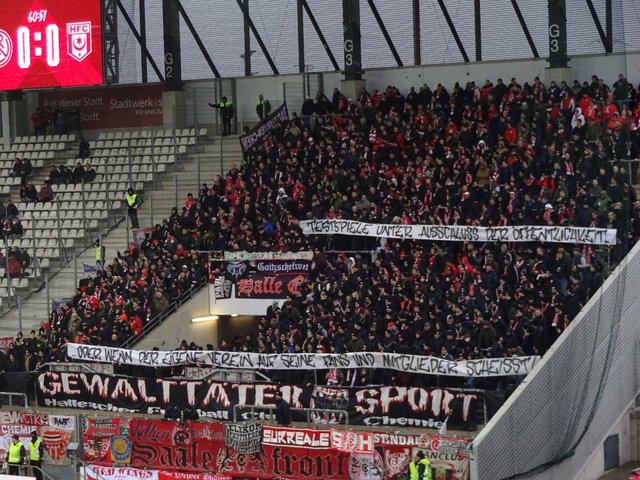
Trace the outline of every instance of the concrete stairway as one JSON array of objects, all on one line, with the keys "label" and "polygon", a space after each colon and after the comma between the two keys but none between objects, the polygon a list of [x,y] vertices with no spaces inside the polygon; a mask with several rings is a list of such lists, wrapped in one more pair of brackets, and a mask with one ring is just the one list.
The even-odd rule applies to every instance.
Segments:
[{"label": "concrete stairway", "polygon": [[[232,164],[240,166],[242,162],[242,154],[237,137],[219,138],[204,140],[199,146],[198,152],[194,151],[182,156],[174,171],[158,175],[155,186],[151,185],[144,192],[144,202],[138,213],[140,227],[152,226],[170,215],[171,208],[175,206],[181,209],[189,191],[196,197],[202,182],[211,185],[216,176],[228,172]],[[27,332],[33,329],[37,330],[49,318],[51,301],[73,297],[77,287],[77,281],[85,277],[91,277],[92,273],[84,274],[83,265],[95,266],[95,249],[91,246],[70,261],[69,265],[48,279],[45,286],[21,301],[20,307],[12,310],[0,317],[0,337],[13,336],[20,329]],[[105,248],[107,260],[113,259],[119,251],[125,250],[132,238],[131,228],[127,229],[126,212],[123,208],[116,216],[120,223],[108,231],[100,231]],[[40,171],[34,181],[40,181],[46,177],[46,172]],[[61,163],[63,159],[56,159],[55,164]]]}]

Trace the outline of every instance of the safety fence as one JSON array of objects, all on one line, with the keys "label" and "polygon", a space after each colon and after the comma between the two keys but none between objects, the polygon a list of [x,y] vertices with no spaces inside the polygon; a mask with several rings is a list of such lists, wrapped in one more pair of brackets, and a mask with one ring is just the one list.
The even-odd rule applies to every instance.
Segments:
[{"label": "safety fence", "polygon": [[638,338],[640,331],[637,314],[640,308],[640,283],[635,281],[640,265],[640,245],[636,245],[533,371],[478,436],[474,443],[473,479],[541,479],[557,478],[568,479],[577,478],[593,453],[599,448],[612,427],[634,401],[640,390],[638,371]]}]

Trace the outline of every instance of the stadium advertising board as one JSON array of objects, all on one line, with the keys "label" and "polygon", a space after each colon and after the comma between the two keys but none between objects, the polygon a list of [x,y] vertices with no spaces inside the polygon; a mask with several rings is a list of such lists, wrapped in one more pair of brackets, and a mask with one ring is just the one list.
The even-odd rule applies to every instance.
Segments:
[{"label": "stadium advertising board", "polygon": [[266,354],[239,352],[213,351],[156,351],[130,350],[112,347],[77,344],[67,344],[67,355],[74,360],[151,367],[169,367],[200,364],[220,368],[235,369],[288,370],[320,370],[332,368],[353,369],[368,369],[381,368],[420,374],[472,377],[483,377],[525,375],[531,371],[540,358],[539,356],[508,357],[482,359],[463,361],[452,361],[436,357],[416,355],[374,352],[355,352],[340,354],[315,354],[311,353],[277,354]]},{"label": "stadium advertising board", "polygon": [[[480,394],[454,391],[440,388],[382,386],[352,388],[274,384],[244,384],[196,380],[172,380],[120,377],[89,373],[45,372],[39,375],[36,382],[37,404],[43,407],[76,408],[116,412],[163,413],[172,404],[196,407],[202,417],[229,421],[234,418],[234,405],[275,407],[275,395],[279,390],[292,408],[309,408],[347,411],[350,424],[376,426],[409,426],[438,428],[447,416],[449,428],[464,428],[475,424]],[[340,423],[339,413],[320,414],[312,414],[312,421],[319,423]],[[237,413],[239,421],[265,417],[266,411],[250,413],[249,408],[238,408]],[[294,411],[294,420],[306,421],[306,415]]]},{"label": "stadium advertising board", "polygon": [[65,110],[78,110],[80,127],[85,130],[132,127],[146,127],[163,125],[163,104],[162,93],[165,88],[161,85],[145,85],[140,86],[93,88],[73,90],[60,90],[40,92],[39,97],[39,106]]},{"label": "stadium advertising board", "polygon": [[88,85],[103,84],[101,0],[40,0],[35,2],[22,0],[3,0],[0,4],[0,90],[7,90]]},{"label": "stadium advertising board", "polygon": [[32,432],[36,431],[45,445],[44,461],[49,464],[60,465],[70,465],[70,460],[67,454],[67,448],[70,442],[75,426],[75,417],[69,416],[28,413],[24,411],[0,411],[0,458],[5,459],[13,435],[17,434],[27,451]]},{"label": "stadium advertising board", "polygon": [[[467,480],[469,473],[468,438],[449,438],[430,434],[408,435],[329,430],[304,429],[263,426],[261,439],[256,449],[243,454],[225,441],[224,425],[217,423],[195,422],[171,422],[147,419],[132,419],[130,423],[133,448],[131,468],[121,470],[131,472],[131,478],[167,479],[172,478],[155,473],[137,473],[132,470],[143,468],[150,472],[178,472],[194,480],[203,480],[198,474],[206,471],[215,480],[231,477],[304,479],[319,478],[334,480],[394,480],[407,471],[411,455],[421,450],[432,462],[436,478]],[[105,467],[93,466],[96,472],[114,476],[121,471],[104,470],[112,466],[106,461],[95,461],[87,457],[86,460]]]}]

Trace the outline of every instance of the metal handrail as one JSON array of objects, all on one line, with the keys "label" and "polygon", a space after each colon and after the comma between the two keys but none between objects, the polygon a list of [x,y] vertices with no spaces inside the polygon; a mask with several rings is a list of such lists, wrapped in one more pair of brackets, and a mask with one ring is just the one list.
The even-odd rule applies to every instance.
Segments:
[{"label": "metal handrail", "polygon": [[[105,373],[105,367],[110,367],[113,371],[113,364],[73,362],[49,362],[42,365],[42,370],[48,370],[54,372],[72,372],[85,371],[89,373],[96,373],[101,374]],[[99,364],[101,368],[94,368]]]},{"label": "metal handrail", "polygon": [[[259,370],[251,369],[230,369],[205,366],[206,367],[189,367],[187,368],[202,370],[202,375],[190,375],[186,372],[179,376],[164,377],[164,379],[169,380],[174,379],[183,380],[187,378],[191,380],[202,380],[225,381],[230,381],[225,378],[213,378],[218,376],[221,374],[234,374],[240,377],[244,374],[251,374],[253,377],[252,383],[257,383],[261,382],[270,383],[274,383],[271,379]],[[236,383],[243,383],[243,380],[232,380]]]},{"label": "metal handrail", "polygon": [[[85,461],[78,457],[77,452],[73,455],[69,455],[73,461],[73,465],[76,475],[79,480],[84,480],[87,478],[86,471],[89,464],[85,462]],[[101,480],[102,479],[106,480],[106,477],[98,473],[95,473],[97,480]],[[78,467],[84,468],[84,475],[81,475]]]},{"label": "metal handrail", "polygon": [[[26,394],[25,393],[9,392],[0,392],[0,398],[7,397],[9,397],[9,406],[11,407],[15,405],[20,406],[27,407],[27,409],[29,405],[28,402],[28,398]],[[24,404],[14,403],[13,400],[14,396],[15,397],[23,399]]]},{"label": "metal handrail", "polygon": [[[345,421],[344,425],[349,425],[349,414],[347,410],[333,409],[305,408],[290,408],[290,412],[305,412],[308,424],[312,423],[311,418],[311,413],[332,414],[336,414],[338,421],[340,421],[343,417]],[[252,417],[255,416],[255,410],[264,410],[268,411],[270,416],[273,417],[273,411],[277,408],[274,406],[260,406],[240,404],[236,404],[233,408],[233,421],[238,422],[238,411],[241,409],[250,410]]]},{"label": "metal handrail", "polygon": [[142,332],[138,335],[132,336],[123,343],[122,348],[129,348],[143,339],[153,330],[178,310],[183,305],[193,299],[196,293],[200,292],[208,283],[207,278],[201,282],[191,287],[181,295],[179,299],[172,303],[167,311],[159,314],[152,318],[147,324],[143,326]]},{"label": "metal handrail", "polygon": [[[40,467],[27,464],[17,466],[19,470],[19,475],[33,475],[34,471],[39,471],[44,479],[49,480],[55,480],[54,478]],[[8,466],[4,467],[4,466],[0,469],[0,473],[8,474]]]}]

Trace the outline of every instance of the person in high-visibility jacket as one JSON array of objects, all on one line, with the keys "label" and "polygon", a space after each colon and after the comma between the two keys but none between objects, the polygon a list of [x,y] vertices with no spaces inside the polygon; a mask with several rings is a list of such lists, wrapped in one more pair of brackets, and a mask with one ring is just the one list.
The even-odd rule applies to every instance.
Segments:
[{"label": "person in high-visibility jacket", "polygon": [[20,466],[24,464],[25,453],[25,449],[17,434],[12,437],[11,445],[10,443],[7,453],[6,461],[9,467],[9,475],[20,475]]},{"label": "person in high-visibility jacket", "polygon": [[37,431],[33,430],[31,436],[31,440],[29,444],[29,464],[33,467],[37,467],[32,469],[32,473],[36,480],[43,480],[42,469],[41,471],[42,460],[44,453],[44,445],[41,439],[38,438]]},{"label": "person in high-visibility jacket", "polygon": [[137,210],[139,206],[138,194],[134,191],[133,187],[128,189],[126,200],[127,202],[128,215],[133,229],[139,229],[139,224],[137,214]]},{"label": "person in high-visibility jacket", "polygon": [[210,107],[219,109],[222,121],[222,135],[225,136],[230,135],[231,131],[231,121],[234,115],[234,111],[233,104],[229,102],[226,96],[223,96],[221,100],[218,104],[213,103],[209,103]]},{"label": "person in high-visibility jacket", "polygon": [[96,264],[99,270],[104,270],[104,265],[105,261],[106,251],[105,246],[101,245],[100,240],[96,240],[95,246],[96,246],[95,252],[95,256]]},{"label": "person in high-visibility jacket", "polygon": [[268,116],[271,110],[271,106],[269,100],[265,99],[262,94],[260,94],[257,103],[256,108],[256,112],[258,116],[261,120]]},{"label": "person in high-visibility jacket", "polygon": [[432,480],[432,473],[431,462],[425,457],[423,452],[419,451],[414,458],[414,459],[409,465],[409,480]]}]

